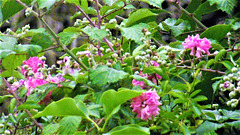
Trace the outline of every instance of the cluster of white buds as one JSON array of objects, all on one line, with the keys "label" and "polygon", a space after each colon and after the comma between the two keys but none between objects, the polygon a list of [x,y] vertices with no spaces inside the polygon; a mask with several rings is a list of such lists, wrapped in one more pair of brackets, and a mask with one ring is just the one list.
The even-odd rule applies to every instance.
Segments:
[{"label": "cluster of white buds", "polygon": [[236,99],[236,98],[240,96],[240,72],[238,68],[237,67],[233,67],[231,70],[231,74],[230,72],[229,74],[224,76],[223,79],[223,84],[222,82],[219,86],[221,91],[224,92],[229,91],[228,95],[230,99],[227,103],[227,105],[232,107],[234,108],[238,105],[238,101],[240,100]]},{"label": "cluster of white buds", "polygon": [[23,27],[22,28],[22,32],[24,33],[28,31],[29,31],[30,27],[30,25],[28,24]]},{"label": "cluster of white buds", "polygon": [[31,9],[30,7],[25,10],[25,15],[26,17],[30,16],[32,12],[32,7]]},{"label": "cluster of white buds", "polygon": [[117,24],[117,20],[115,18],[113,19],[112,19],[108,22],[111,24]]},{"label": "cluster of white buds", "polygon": [[74,22],[74,26],[78,27],[79,26],[82,24],[82,20],[80,19],[76,19],[75,24]]}]

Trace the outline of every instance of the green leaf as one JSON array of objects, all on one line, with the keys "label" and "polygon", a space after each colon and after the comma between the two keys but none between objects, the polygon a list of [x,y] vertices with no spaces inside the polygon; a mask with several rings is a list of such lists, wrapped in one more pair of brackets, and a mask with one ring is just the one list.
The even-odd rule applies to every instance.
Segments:
[{"label": "green leaf", "polygon": [[198,96],[194,98],[193,97],[193,101],[197,102],[202,101],[208,100],[208,98],[207,97],[203,95],[200,95]]},{"label": "green leaf", "polygon": [[143,51],[139,51],[142,50],[146,45],[147,44],[142,44],[144,45],[141,45],[134,49],[133,53],[132,51],[132,56],[135,57],[141,53]]},{"label": "green leaf", "polygon": [[235,66],[229,61],[223,61],[219,63],[223,64],[229,71],[231,71],[231,69]]},{"label": "green leaf", "polygon": [[[128,100],[138,96],[141,95],[142,91],[137,91],[126,89],[123,90],[119,91],[118,92],[114,90],[108,90],[104,92],[101,98],[101,102],[103,103],[103,108],[106,113],[109,117],[115,113],[121,108],[119,106],[124,103]],[[116,110],[117,108],[117,111]]]},{"label": "green leaf", "polygon": [[26,59],[26,55],[17,55],[12,54],[8,55],[5,59],[3,59],[2,63],[5,69],[11,71],[12,71],[22,64],[22,62]]},{"label": "green leaf", "polygon": [[37,90],[41,92],[37,92],[30,94],[27,100],[27,102],[33,102],[37,103],[44,99],[45,96],[52,90],[56,88],[58,88],[57,84],[43,84],[45,85],[41,85],[35,88],[35,89],[39,89]]},{"label": "green leaf", "polygon": [[17,43],[17,39],[13,37],[5,36],[0,36],[0,50],[10,50],[8,51],[12,50],[11,51],[14,49],[14,45]]},{"label": "green leaf", "polygon": [[151,81],[147,79],[144,77],[137,75],[131,75],[130,77],[137,80],[138,81],[142,81],[149,86],[153,87],[157,89],[161,88],[155,84]]},{"label": "green leaf", "polygon": [[210,3],[210,5],[216,4],[218,8],[219,9],[226,12],[226,13],[231,14],[235,6],[237,6],[237,0],[208,0]]},{"label": "green leaf", "polygon": [[17,107],[17,110],[21,110],[28,109],[28,110],[33,109],[40,108],[42,107],[35,102],[31,101],[28,102],[25,102]]},{"label": "green leaf", "polygon": [[[14,0],[3,0],[3,2],[4,3],[0,4],[2,13],[2,18],[3,16],[2,20],[0,20],[1,22],[6,20],[10,18],[10,17],[14,15],[23,9],[25,8]],[[27,6],[29,4],[33,1],[31,0],[21,0],[24,4],[25,2]]]},{"label": "green leaf", "polygon": [[240,27],[240,20],[239,22],[235,22],[232,26],[232,27],[234,30],[238,30]]},{"label": "green leaf", "polygon": [[0,59],[2,59],[6,57],[11,54],[15,54],[15,52],[11,50],[0,50]]},{"label": "green leaf", "polygon": [[30,37],[32,37],[31,42],[31,44],[38,45],[39,45],[43,48],[41,49],[45,49],[51,46],[53,43],[51,39],[51,35],[47,32],[46,31],[44,28],[39,28],[37,29],[32,29],[26,32],[27,33],[23,36]]},{"label": "green leaf", "polygon": [[126,27],[129,27],[135,25],[133,24],[137,24],[144,21],[149,20],[151,20],[146,18],[152,17],[156,18],[154,17],[158,14],[156,14],[147,9],[138,9],[138,10],[130,14],[128,19],[126,23]]},{"label": "green leaf", "polygon": [[143,73],[156,73],[160,75],[164,80],[169,80],[170,79],[167,73],[166,74],[166,70],[165,72],[162,68],[153,66],[148,66],[150,67],[144,68]]},{"label": "green leaf", "polygon": [[91,39],[99,41],[102,41],[104,37],[106,37],[108,34],[106,30],[104,29],[99,29],[95,27],[93,28],[89,27],[85,27],[85,28],[81,30],[88,35]]},{"label": "green leaf", "polygon": [[69,98],[66,98],[62,99],[56,102],[53,102],[47,106],[44,110],[33,116],[35,118],[41,117],[44,116],[78,116],[87,117],[80,108],[78,108],[75,101],[73,100],[75,99]]},{"label": "green leaf", "polygon": [[59,0],[37,0],[39,8],[40,9],[42,9],[46,7],[47,10],[49,10],[52,5],[57,1]]},{"label": "green leaf", "polygon": [[[222,24],[218,24],[220,25],[215,25],[205,30],[200,36],[202,38],[207,37],[205,38],[214,39],[218,41],[218,42],[222,42],[221,41],[231,29],[231,26],[230,25]],[[219,34],[216,34],[217,33]]]},{"label": "green leaf", "polygon": [[105,4],[109,5],[110,6],[111,6],[116,2],[120,0],[103,0]]},{"label": "green leaf", "polygon": [[82,120],[82,118],[78,116],[67,116],[63,118],[59,123],[60,127],[59,128],[58,134],[72,134],[77,131],[78,127]]},{"label": "green leaf", "polygon": [[119,126],[114,128],[109,132],[102,135],[131,135],[129,134],[134,135],[150,135],[150,132],[148,128],[139,126],[140,125],[131,124],[129,125]]},{"label": "green leaf", "polygon": [[224,49],[222,49],[222,51],[221,49],[215,57],[215,61],[217,61],[222,58],[223,54],[224,56],[227,51]]},{"label": "green leaf", "polygon": [[69,45],[73,40],[77,38],[80,34],[79,32],[62,32],[57,35],[60,37],[60,41],[65,45]]},{"label": "green leaf", "polygon": [[16,98],[12,98],[9,104],[9,111],[10,113],[14,113],[14,110],[16,106],[16,100],[17,102]]},{"label": "green leaf", "polygon": [[11,95],[3,95],[5,96],[0,96],[0,103],[1,103],[8,98],[14,97]]},{"label": "green leaf", "polygon": [[85,135],[87,134],[83,131],[78,131],[73,134],[74,135]]},{"label": "green leaf", "polygon": [[65,0],[66,2],[75,4],[80,6],[79,0]]},{"label": "green leaf", "polygon": [[58,123],[56,124],[48,124],[47,126],[43,127],[43,131],[42,134],[48,134],[48,135],[52,134],[56,134],[56,133],[58,130],[60,126]]},{"label": "green leaf", "polygon": [[188,22],[180,19],[178,20],[171,18],[169,18],[165,20],[159,24],[159,27],[163,30],[170,31],[172,32],[174,36],[178,36],[186,30],[190,29],[189,28],[189,26]]},{"label": "green leaf", "polygon": [[141,24],[137,24],[130,27],[125,28],[123,27],[119,28],[121,29],[121,34],[129,40],[132,40],[136,42],[137,43],[142,43],[141,40],[141,39],[143,36],[142,29],[145,28],[149,28],[149,27],[148,25],[144,23],[139,23]]},{"label": "green leaf", "polygon": [[2,77],[15,77],[20,79],[24,79],[24,75],[18,71],[12,70],[7,70],[3,71],[0,75]]},{"label": "green leaf", "polygon": [[37,56],[40,51],[42,51],[42,47],[37,45],[17,45],[16,48],[15,47],[17,53],[27,53],[29,57],[30,56]]},{"label": "green leaf", "polygon": [[206,121],[198,127],[196,131],[197,131],[197,134],[202,134],[217,130],[218,129],[224,126],[224,124],[220,124],[211,122],[210,121]]},{"label": "green leaf", "polygon": [[200,5],[194,13],[195,14],[197,18],[199,18],[203,15],[208,14],[217,10],[217,8],[215,4],[214,5],[210,5],[209,1],[206,1]]},{"label": "green leaf", "polygon": [[93,84],[96,84],[100,86],[106,85],[108,82],[108,84],[118,82],[118,81],[123,79],[127,77],[128,77],[129,74],[123,71],[115,70],[117,69],[109,68],[110,67],[103,65],[101,65],[99,66],[95,69],[91,69],[89,73],[90,79],[90,81],[91,79]]},{"label": "green leaf", "polygon": [[148,3],[148,4],[158,8],[162,8],[162,2],[163,4],[164,0],[134,0],[136,1],[140,1]]}]

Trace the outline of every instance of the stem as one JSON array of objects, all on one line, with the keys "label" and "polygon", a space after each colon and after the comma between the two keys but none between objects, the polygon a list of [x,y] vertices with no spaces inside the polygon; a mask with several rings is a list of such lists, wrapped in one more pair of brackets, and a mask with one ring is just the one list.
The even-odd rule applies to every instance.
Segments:
[{"label": "stem", "polygon": [[[17,94],[13,92],[11,88],[11,86],[7,81],[5,78],[2,78],[3,81],[10,90],[8,91],[11,95],[15,96],[13,97],[17,99],[17,101],[21,104],[19,105],[24,104],[20,101],[22,100],[16,95]],[[27,110],[25,108],[24,112],[25,111],[33,121],[35,125],[41,129],[41,133],[43,130],[43,129],[42,125],[37,122],[36,119],[33,118],[31,113]]]},{"label": "stem", "polygon": [[103,133],[104,131],[106,126],[110,118],[111,117],[107,117],[107,118],[104,123],[102,130]]},{"label": "stem", "polygon": [[[225,75],[226,73],[218,70],[208,69],[203,68],[199,70],[203,71],[212,72],[221,74]],[[192,69],[192,67],[186,66],[175,66],[178,68],[191,69]]]},{"label": "stem", "polygon": [[124,6],[120,8],[110,12],[110,13],[107,14],[101,17],[103,18],[100,19],[104,19],[108,16],[122,9],[128,5],[128,3],[127,5],[124,1]]},{"label": "stem", "polygon": [[178,0],[174,3],[172,4],[175,6],[180,10],[187,15],[195,22],[204,29],[207,29],[207,27],[203,24],[196,18],[195,18],[193,14],[190,13],[181,6],[179,0]]},{"label": "stem", "polygon": [[[45,25],[47,29],[54,38],[58,44],[58,46],[62,48],[64,51],[65,52],[69,54],[80,66],[82,66],[83,69],[87,71],[88,70],[87,66],[74,55],[60,40],[60,36],[59,38],[56,34],[45,21],[42,16],[41,16],[37,13],[34,11],[32,11],[33,15],[40,19],[41,22]],[[28,8],[28,6],[24,3],[20,1],[22,0],[16,0],[17,3],[18,1],[18,3],[26,8]]]},{"label": "stem", "polygon": [[99,132],[100,130],[100,129],[97,123],[94,122],[91,118],[87,117],[86,119],[93,123],[97,129]]}]

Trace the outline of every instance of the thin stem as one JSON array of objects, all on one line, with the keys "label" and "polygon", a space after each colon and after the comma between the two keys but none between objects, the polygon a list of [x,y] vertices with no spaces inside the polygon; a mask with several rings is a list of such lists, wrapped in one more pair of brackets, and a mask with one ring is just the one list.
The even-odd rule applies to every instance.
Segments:
[{"label": "thin stem", "polygon": [[106,126],[110,118],[110,117],[107,116],[107,118],[104,123],[102,130],[103,133],[104,131]]},{"label": "thin stem", "polygon": [[[37,13],[34,11],[32,11],[33,15],[40,19],[40,20],[45,26],[50,33],[54,38],[58,44],[59,46],[60,47],[74,59],[83,69],[87,71],[88,70],[87,66],[74,55],[60,40],[60,36],[59,38],[56,34],[45,21],[42,16],[41,16]],[[26,8],[30,8],[24,3],[20,1],[22,0],[16,0],[17,3],[18,1],[18,3]]]},{"label": "thin stem", "polygon": [[87,117],[86,119],[93,123],[97,129],[99,132],[100,130],[100,129],[97,123],[94,122],[91,118]]},{"label": "thin stem", "polygon": [[105,14],[107,15],[102,16],[102,19],[104,19],[108,16],[122,9],[128,5],[128,3],[127,5],[124,1],[124,6],[120,8],[110,12],[111,13]]},{"label": "thin stem", "polygon": [[193,14],[190,13],[181,6],[179,0],[178,0],[174,3],[172,4],[174,5],[180,10],[188,16],[201,27],[204,29],[207,29],[207,27],[203,24],[196,18],[195,18]]},{"label": "thin stem", "polygon": [[[12,96],[13,94],[14,98],[16,98],[19,103],[22,104],[23,104],[21,100],[16,94],[16,92],[15,94],[11,88],[11,85],[9,84],[5,78],[2,78],[3,81],[9,89],[8,93],[9,92]],[[41,129],[41,133],[43,130],[43,129],[42,125],[37,122],[36,119],[33,118],[31,113],[27,110],[25,108],[24,112],[25,111],[33,121],[35,125]]]}]

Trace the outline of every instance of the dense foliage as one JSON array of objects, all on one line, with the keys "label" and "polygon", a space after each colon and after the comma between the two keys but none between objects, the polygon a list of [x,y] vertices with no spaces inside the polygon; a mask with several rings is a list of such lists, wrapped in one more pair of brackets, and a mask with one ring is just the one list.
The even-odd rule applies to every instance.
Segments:
[{"label": "dense foliage", "polygon": [[[24,10],[26,18],[34,16],[42,23],[35,30],[28,25],[16,30],[8,29],[0,34],[1,92],[0,103],[7,103],[8,113],[1,113],[0,124],[0,134],[103,134],[107,135],[132,134],[240,134],[240,107],[239,103],[240,89],[240,44],[239,40],[240,28],[240,22],[239,13],[235,12],[239,4],[238,0],[192,0],[188,2],[179,0],[63,0],[2,0],[0,4],[0,15],[1,25],[8,22],[11,17]],[[56,33],[45,20],[44,16],[50,13],[55,8],[66,4],[72,5],[76,12],[71,18],[74,24],[65,28],[61,33]],[[226,16],[221,22],[208,27],[201,20],[214,12],[224,12]],[[44,52],[53,49],[64,53],[54,65],[48,65]],[[73,41],[81,37],[87,37],[87,42],[68,50]],[[180,16],[175,18],[169,10],[162,8],[163,4],[167,4],[175,8]],[[157,18],[163,15],[169,15],[164,20],[159,22]],[[188,4],[183,8],[183,3]],[[146,5],[141,8],[140,4]]]}]

